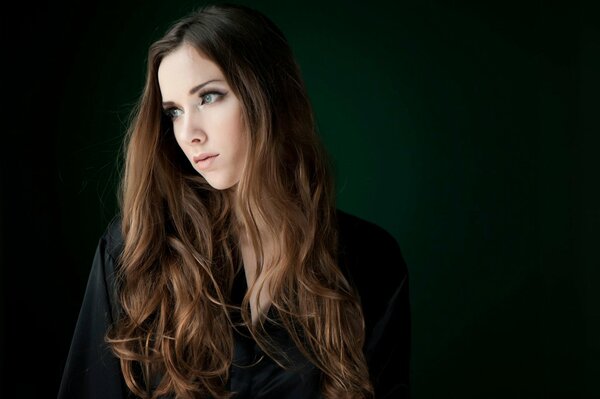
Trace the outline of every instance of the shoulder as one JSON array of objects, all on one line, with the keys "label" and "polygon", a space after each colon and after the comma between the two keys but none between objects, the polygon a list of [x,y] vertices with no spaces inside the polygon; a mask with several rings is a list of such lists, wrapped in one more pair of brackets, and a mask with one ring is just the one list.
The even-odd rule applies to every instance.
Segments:
[{"label": "shoulder", "polygon": [[408,277],[408,269],[398,242],[393,235],[379,225],[338,209],[337,213],[338,233],[338,255],[340,268],[357,291],[363,305],[367,324],[379,317],[399,287],[407,283]]},{"label": "shoulder", "polygon": [[337,208],[338,231],[341,243],[345,244],[346,250],[351,250],[355,252],[363,251],[371,257],[373,250],[392,252],[399,251],[399,246],[396,240],[387,230],[376,224],[341,210]]},{"label": "shoulder", "polygon": [[118,259],[122,251],[124,244],[121,228],[121,214],[117,212],[107,224],[99,239],[99,245],[107,255],[109,255],[114,260]]},{"label": "shoulder", "polygon": [[124,245],[124,242],[121,231],[121,215],[118,213],[108,222],[99,239],[95,257],[92,266],[91,274],[95,289],[102,288],[105,292],[107,302],[110,307],[111,313],[111,320],[115,320],[120,311],[118,301],[116,273],[120,256]]},{"label": "shoulder", "polygon": [[405,263],[398,242],[387,230],[376,224],[338,209],[337,215],[339,246],[340,255],[349,256],[353,258],[358,258],[369,263],[378,262],[384,262],[388,272],[391,272],[390,266],[398,272],[403,273],[407,271]]}]

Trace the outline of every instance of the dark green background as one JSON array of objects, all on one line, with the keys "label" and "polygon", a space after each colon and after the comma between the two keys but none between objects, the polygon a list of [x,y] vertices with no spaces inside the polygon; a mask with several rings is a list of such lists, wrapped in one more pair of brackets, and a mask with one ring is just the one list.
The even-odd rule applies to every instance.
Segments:
[{"label": "dark green background", "polygon": [[[303,71],[322,135],[336,166],[339,207],[383,226],[397,238],[407,262],[410,276],[413,346],[411,381],[413,398],[590,398],[600,396],[599,235],[600,222],[599,159],[600,64],[599,13],[593,2],[432,1],[406,2],[314,2],[246,1],[272,18],[287,35]],[[110,1],[91,6],[61,1],[39,5],[19,3],[15,12],[3,11],[3,89],[1,263],[2,300],[0,372],[2,397],[55,397],[97,240],[116,209],[115,190],[121,142],[131,106],[141,92],[147,47],[170,23],[201,3],[186,1]]]}]

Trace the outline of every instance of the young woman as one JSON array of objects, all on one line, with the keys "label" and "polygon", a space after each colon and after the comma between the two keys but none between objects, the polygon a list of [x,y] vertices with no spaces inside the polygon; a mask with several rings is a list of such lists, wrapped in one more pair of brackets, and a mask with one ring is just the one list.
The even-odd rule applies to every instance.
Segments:
[{"label": "young woman", "polygon": [[407,269],[396,241],[380,227],[336,209],[331,175],[317,136],[310,102],[297,65],[284,35],[267,17],[249,8],[225,4],[205,7],[176,22],[165,36],[150,46],[146,83],[126,137],[125,168],[119,192],[120,211],[100,239],[60,389],[59,398],[297,398],[406,398],[409,394],[410,322]]}]

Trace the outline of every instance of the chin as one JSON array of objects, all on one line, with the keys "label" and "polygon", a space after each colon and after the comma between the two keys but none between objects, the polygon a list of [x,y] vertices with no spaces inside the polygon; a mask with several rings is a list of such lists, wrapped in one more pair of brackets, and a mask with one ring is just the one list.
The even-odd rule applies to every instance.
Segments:
[{"label": "chin", "polygon": [[210,186],[217,190],[226,190],[234,186],[237,182],[237,181],[226,180],[214,179],[210,179],[205,177],[205,179]]}]

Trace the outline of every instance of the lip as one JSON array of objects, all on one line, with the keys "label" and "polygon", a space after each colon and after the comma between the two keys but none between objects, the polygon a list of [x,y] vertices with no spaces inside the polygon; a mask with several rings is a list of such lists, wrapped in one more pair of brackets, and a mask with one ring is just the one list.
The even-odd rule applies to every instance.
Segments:
[{"label": "lip", "polygon": [[193,161],[195,165],[196,164],[199,169],[204,169],[208,168],[219,154],[215,153],[203,153],[193,157]]},{"label": "lip", "polygon": [[195,163],[206,160],[208,158],[217,156],[220,154],[214,153],[202,153],[198,155],[193,157],[193,162]]}]

